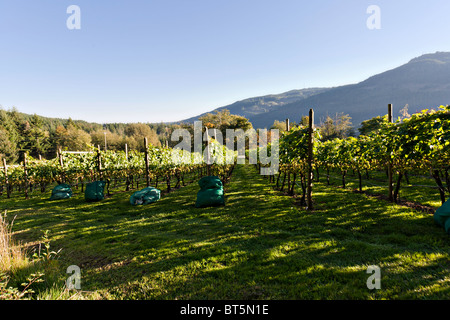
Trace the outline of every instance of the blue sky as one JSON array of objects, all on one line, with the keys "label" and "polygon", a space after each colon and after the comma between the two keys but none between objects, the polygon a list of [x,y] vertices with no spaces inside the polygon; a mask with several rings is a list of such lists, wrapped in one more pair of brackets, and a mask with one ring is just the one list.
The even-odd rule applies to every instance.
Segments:
[{"label": "blue sky", "polygon": [[[99,1],[71,0],[0,0],[0,104],[5,110],[15,106],[19,111],[53,117],[80,119],[99,123],[114,122],[156,122],[181,120],[246,98],[310,87],[327,87],[356,83],[376,74],[396,67],[422,54],[450,50],[450,24],[448,20],[450,0],[408,1],[323,0],[315,1],[283,0],[160,0],[156,1],[120,0]],[[381,11],[381,30],[369,30],[365,24],[370,15],[366,11],[369,5],[378,5]],[[66,11],[71,4],[81,8],[81,30],[68,30],[66,22],[70,15]]]}]

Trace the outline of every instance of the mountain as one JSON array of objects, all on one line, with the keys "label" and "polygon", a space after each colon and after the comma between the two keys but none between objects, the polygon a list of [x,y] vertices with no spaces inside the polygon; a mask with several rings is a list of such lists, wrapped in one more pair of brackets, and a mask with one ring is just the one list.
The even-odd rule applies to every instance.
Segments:
[{"label": "mountain", "polygon": [[450,104],[450,52],[438,52],[433,54],[426,54],[414,59],[399,67],[371,77],[359,83],[332,88],[300,100],[285,104],[273,110],[255,115],[250,115],[249,119],[255,128],[269,128],[276,119],[282,121],[287,118],[298,122],[302,115],[308,115],[309,109],[314,108],[315,122],[317,124],[324,120],[327,115],[333,116],[337,113],[349,114],[352,118],[353,125],[358,127],[362,121],[373,117],[387,114],[387,104],[393,104],[394,112],[394,121],[399,115],[398,111],[408,104],[410,114],[425,109],[431,109]]},{"label": "mountain", "polygon": [[[387,114],[387,104],[394,104],[394,119],[399,116],[398,111],[408,104],[410,115],[423,109],[434,109],[441,105],[450,105],[450,52],[437,52],[418,57],[399,67],[371,77],[359,83],[330,88],[310,88],[246,99],[211,111],[227,109],[233,114],[244,116],[250,120],[255,128],[269,128],[275,120],[283,121],[287,118],[298,123],[303,115],[308,115],[310,107],[315,110],[315,123],[319,124],[328,115],[333,116],[337,113],[349,114],[352,118],[353,126],[358,127],[362,121]],[[82,121],[73,121],[80,127],[89,132],[102,129],[104,125]],[[45,118],[49,131],[68,120],[61,119]],[[122,127],[126,124],[105,124],[107,128],[114,132],[118,130],[114,127]],[[199,119],[205,113],[179,122],[191,123]],[[165,126],[162,124],[154,124],[154,126]],[[25,116],[31,119],[31,114]]]},{"label": "mountain", "polygon": [[[263,114],[271,112],[276,112],[281,107],[290,103],[297,102],[320,93],[326,92],[330,88],[307,88],[309,89],[293,90],[279,94],[274,94],[251,98],[236,102],[232,104],[215,109],[211,112],[227,109],[233,114],[243,116],[247,118],[251,118],[257,115]],[[181,121],[187,123],[191,123],[198,120],[202,116],[208,113],[204,113],[197,116]]]}]

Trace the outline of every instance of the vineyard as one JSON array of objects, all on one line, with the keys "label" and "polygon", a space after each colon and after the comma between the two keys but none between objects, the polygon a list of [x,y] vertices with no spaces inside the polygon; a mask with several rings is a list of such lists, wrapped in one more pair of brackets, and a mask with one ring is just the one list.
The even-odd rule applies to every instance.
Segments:
[{"label": "vineyard", "polygon": [[[425,110],[401,122],[393,123],[386,120],[377,131],[370,134],[321,142],[320,130],[314,130],[312,137],[312,159],[308,158],[308,149],[309,129],[301,126],[295,127],[284,133],[279,143],[279,174],[270,177],[280,190],[286,188],[291,195],[294,191],[294,185],[300,186],[302,191],[301,204],[306,205],[307,180],[310,171],[319,179],[321,170],[324,171],[328,182],[333,171],[341,176],[342,188],[346,188],[346,178],[349,171],[357,174],[359,181],[359,191],[362,192],[362,180],[364,175],[367,179],[372,172],[385,171],[388,179],[388,171],[392,171],[388,196],[391,201],[397,202],[402,180],[408,181],[411,175],[427,176],[434,181],[443,204],[450,193],[450,106],[442,107],[437,111]],[[61,153],[57,158],[50,160],[39,160],[28,157],[25,163],[0,170],[1,187],[0,192],[10,194],[13,189],[21,191],[28,197],[28,191],[39,189],[44,193],[51,184],[66,182],[74,186],[82,186],[87,182],[101,179],[106,181],[108,191],[111,183],[124,182],[126,190],[143,183],[149,185],[152,181],[157,188],[159,183],[166,183],[169,191],[173,182],[178,187],[185,184],[184,177],[196,173],[198,177],[210,170],[209,174],[218,175],[224,180],[231,166],[213,164],[209,166],[205,165],[201,154],[192,153],[186,156],[181,154],[174,158],[172,149],[147,146],[147,152],[143,153],[132,151],[115,152],[95,150],[89,153]],[[184,160],[176,162],[176,158]]]},{"label": "vineyard", "polygon": [[[362,135],[357,138],[351,137],[320,142],[320,130],[314,130],[312,137],[312,159],[308,158],[308,140],[311,136],[309,128],[297,127],[285,132],[281,139],[279,160],[280,166],[280,173],[275,177],[271,177],[271,181],[275,183],[277,188],[283,190],[285,187],[292,196],[295,185],[299,185],[302,191],[301,204],[306,205],[306,195],[308,175],[315,175],[315,179],[319,181],[321,171],[326,178],[329,185],[331,174],[340,174],[342,188],[346,188],[346,179],[350,171],[358,177],[359,182],[358,186],[359,192],[363,192],[363,176],[367,179],[381,172],[386,172],[386,186],[388,190],[388,199],[397,203],[402,181],[406,180],[409,185],[409,176],[422,176],[433,180],[438,191],[442,205],[450,194],[450,106],[441,106],[438,111],[425,110],[399,122],[393,123],[386,120],[378,130],[368,135]],[[428,193],[430,185],[423,185],[424,193]]]},{"label": "vineyard", "polygon": [[[387,119],[372,134],[323,141],[320,130],[310,127],[296,126],[283,133],[278,142],[271,141],[262,154],[278,153],[279,171],[267,176],[260,175],[263,160],[255,165],[236,164],[238,154],[223,147],[215,148],[212,157],[221,153],[228,157],[226,163],[205,162],[205,155],[147,145],[145,152],[127,151],[103,151],[97,148],[85,153],[60,152],[55,159],[41,160],[26,156],[22,164],[6,166],[1,170],[2,194],[0,205],[5,220],[14,221],[14,234],[33,252],[41,252],[41,244],[35,244],[45,229],[45,247],[59,258],[54,260],[44,259],[44,282],[32,286],[36,292],[31,298],[44,299],[61,299],[68,296],[86,299],[160,299],[164,300],[213,299],[448,299],[450,292],[448,234],[435,224],[431,215],[450,194],[450,107],[442,107],[437,111],[423,111],[395,124]],[[225,206],[196,208],[195,204],[201,176],[218,176],[224,183]],[[165,190],[160,200],[150,205],[131,206],[129,200],[133,190],[150,185]],[[86,202],[83,193],[86,183],[100,180],[105,181],[108,196],[102,201]],[[73,294],[64,287],[67,267],[74,265],[82,270],[81,290]],[[72,198],[59,201],[49,201],[50,188],[61,183],[69,184],[75,190]],[[382,290],[369,290],[367,286],[367,270],[373,264],[382,269]],[[401,205],[401,197],[432,209],[427,211]],[[19,287],[26,279],[24,270],[12,276],[11,284]],[[246,152],[260,154],[261,148]]]},{"label": "vineyard", "polygon": [[[42,160],[34,159],[29,156],[19,165],[9,166],[5,164],[0,174],[0,178],[3,182],[0,191],[9,197],[14,190],[28,198],[29,193],[39,189],[44,194],[49,187],[55,184],[66,183],[83,191],[85,185],[91,181],[105,180],[107,193],[110,194],[110,188],[119,185],[123,185],[125,191],[144,185],[148,186],[152,183],[157,189],[161,184],[165,184],[168,191],[186,184],[185,178],[192,180],[208,174],[219,176],[224,182],[230,174],[232,165],[214,163],[207,165],[203,160],[203,155],[198,153],[187,153],[181,150],[175,150],[167,148],[160,148],[147,145],[145,152],[129,151],[103,151],[98,148],[91,152],[60,152],[57,158],[49,160]],[[224,154],[229,155],[224,147]]]}]

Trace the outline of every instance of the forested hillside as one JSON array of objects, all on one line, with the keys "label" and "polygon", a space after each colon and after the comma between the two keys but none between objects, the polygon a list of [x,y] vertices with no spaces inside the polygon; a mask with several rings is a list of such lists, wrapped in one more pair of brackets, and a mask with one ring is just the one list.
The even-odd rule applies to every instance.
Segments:
[{"label": "forested hillside", "polygon": [[130,149],[143,149],[143,137],[147,137],[152,145],[160,146],[165,137],[166,125],[151,125],[142,123],[124,124],[101,124],[69,119],[48,118],[37,115],[28,115],[19,112],[14,108],[10,110],[0,109],[0,156],[6,158],[8,163],[15,163],[19,161],[22,153],[27,152],[35,158],[41,157],[50,158],[54,157],[58,149],[73,151],[85,151],[95,146],[101,145],[101,149],[105,148],[105,139],[107,149],[115,150],[124,149],[126,143]]},{"label": "forested hillside", "polygon": [[[185,128],[193,133],[193,123],[178,124],[154,123],[117,123],[101,124],[69,119],[62,119],[43,117],[36,114],[32,115],[20,113],[17,109],[13,108],[9,110],[0,109],[0,158],[6,158],[8,164],[18,163],[22,158],[23,153],[27,152],[34,158],[55,158],[57,150],[68,151],[87,151],[99,146],[103,150],[125,150],[125,144],[129,150],[144,151],[144,136],[148,139],[149,144],[156,146],[167,146],[172,147],[178,143],[170,140],[173,130],[179,128]],[[230,114],[227,109],[213,114],[207,114],[200,118],[207,127],[223,130],[230,128],[240,128],[247,129],[253,127],[246,118]]]}]

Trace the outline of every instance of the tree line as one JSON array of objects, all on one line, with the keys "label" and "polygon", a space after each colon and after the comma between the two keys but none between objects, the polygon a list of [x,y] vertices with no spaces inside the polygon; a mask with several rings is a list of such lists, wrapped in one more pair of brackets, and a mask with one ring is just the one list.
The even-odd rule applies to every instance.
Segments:
[{"label": "tree line", "polygon": [[[320,141],[324,142],[333,140],[337,138],[340,139],[344,139],[350,137],[355,137],[359,135],[367,135],[378,130],[388,121],[387,116],[378,116],[361,122],[360,126],[358,127],[357,131],[352,123],[352,119],[350,115],[342,113],[336,113],[333,117],[328,115],[315,126],[316,128],[320,129],[321,134]],[[309,118],[308,116],[302,116],[297,124],[295,121],[289,123],[291,128],[300,127],[304,128],[308,126]],[[403,121],[411,116],[408,112],[409,107],[407,103],[399,112],[398,120]],[[286,122],[275,120],[270,129],[277,129],[281,132],[286,132]]]},{"label": "tree line", "polygon": [[[144,137],[148,138],[148,143],[153,146],[165,146],[172,147],[179,143],[170,139],[173,130],[183,128],[193,132],[194,128],[193,123],[118,123],[100,124],[77,120],[42,117],[36,114],[31,115],[22,113],[15,108],[5,110],[0,108],[0,157],[6,159],[8,164],[14,164],[22,161],[24,152],[35,158],[51,159],[55,157],[59,149],[66,151],[88,151],[99,146],[103,150],[125,150],[125,144],[129,150],[144,151]],[[205,127],[218,129],[224,131],[228,128],[241,128],[245,130],[253,127],[247,118],[231,114],[227,109],[213,113],[210,113],[200,118]]]},{"label": "tree line", "polygon": [[[143,137],[147,137],[149,145],[174,147],[178,142],[170,140],[173,130],[178,129],[188,129],[193,135],[194,129],[193,123],[117,123],[101,124],[78,120],[43,117],[36,114],[32,115],[21,113],[15,108],[5,110],[0,108],[0,157],[6,159],[9,164],[21,162],[23,153],[27,153],[34,158],[42,157],[48,159],[55,157],[59,149],[69,151],[88,151],[99,146],[104,150],[124,150],[126,144],[128,149],[143,152],[145,147]],[[225,136],[226,129],[241,129],[245,131],[254,128],[248,119],[238,115],[230,114],[229,110],[225,109],[209,113],[199,118],[204,127],[219,129]],[[337,113],[334,117],[328,116],[322,120],[319,126],[321,130],[321,140],[325,141],[357,135],[349,114]],[[386,120],[381,117],[377,117],[363,122],[359,129],[359,134],[366,134],[378,128]],[[285,122],[275,120],[270,129],[279,129],[281,133],[286,130]],[[306,126],[308,122],[308,116],[302,116],[298,124],[292,121],[290,126]],[[403,116],[407,113],[407,106],[400,111]]]}]

